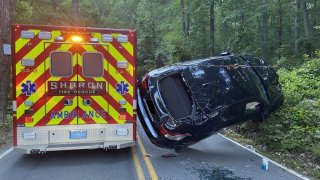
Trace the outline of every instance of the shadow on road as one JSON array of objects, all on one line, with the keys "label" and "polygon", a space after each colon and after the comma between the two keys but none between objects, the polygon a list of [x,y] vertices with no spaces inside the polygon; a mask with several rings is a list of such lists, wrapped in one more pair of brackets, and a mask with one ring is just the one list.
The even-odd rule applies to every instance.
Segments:
[{"label": "shadow on road", "polygon": [[31,155],[25,154],[19,159],[18,163],[14,164],[15,166],[23,168],[26,167],[30,167],[30,164],[36,163],[41,166],[41,163],[45,163],[47,167],[59,167],[63,166],[66,167],[71,166],[88,165],[93,164],[97,165],[102,164],[100,165],[112,164],[115,162],[111,160],[117,159],[117,161],[126,161],[131,158],[130,147],[125,149],[115,150],[111,150],[105,151],[101,149],[97,150],[80,150],[68,151],[48,152],[44,155],[36,154]]}]

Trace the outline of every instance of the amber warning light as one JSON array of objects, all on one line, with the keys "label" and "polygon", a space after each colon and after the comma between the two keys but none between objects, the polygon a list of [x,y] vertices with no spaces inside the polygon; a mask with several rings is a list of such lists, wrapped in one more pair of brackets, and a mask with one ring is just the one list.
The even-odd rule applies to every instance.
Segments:
[{"label": "amber warning light", "polygon": [[81,42],[82,41],[82,37],[81,36],[77,36],[75,35],[71,37],[71,40],[74,42]]}]

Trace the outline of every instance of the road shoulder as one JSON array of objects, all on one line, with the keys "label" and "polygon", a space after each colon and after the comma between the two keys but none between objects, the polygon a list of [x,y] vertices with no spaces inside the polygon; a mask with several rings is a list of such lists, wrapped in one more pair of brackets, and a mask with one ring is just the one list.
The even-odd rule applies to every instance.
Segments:
[{"label": "road shoulder", "polygon": [[246,146],[236,141],[231,138],[219,133],[218,134],[218,135],[227,140],[248,151],[256,155],[256,156],[261,157],[261,162],[262,164],[262,159],[265,158],[267,159],[269,163],[271,163],[288,172],[300,178],[305,180],[309,180],[310,178],[307,177],[279,163],[269,157],[267,157],[263,155],[258,152],[257,152],[255,148],[251,146],[246,147]]}]

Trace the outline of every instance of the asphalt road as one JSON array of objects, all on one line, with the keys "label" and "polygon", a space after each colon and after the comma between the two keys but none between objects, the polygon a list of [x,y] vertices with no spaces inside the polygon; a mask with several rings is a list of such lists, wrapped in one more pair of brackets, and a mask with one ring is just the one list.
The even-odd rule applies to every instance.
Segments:
[{"label": "asphalt road", "polygon": [[269,162],[269,170],[265,171],[261,169],[262,158],[248,151],[218,135],[213,136],[198,143],[178,153],[172,150],[158,148],[151,144],[140,126],[138,128],[139,139],[136,147],[119,150],[112,150],[108,151],[98,150],[85,150],[73,151],[49,152],[44,155],[26,155],[21,151],[16,149],[0,159],[0,180],[43,180],[50,179],[73,180],[128,179],[189,179],[217,180],[224,179],[235,179],[239,180],[246,179],[257,179],[261,180],[266,179],[282,179],[295,180],[300,178],[277,166]]}]

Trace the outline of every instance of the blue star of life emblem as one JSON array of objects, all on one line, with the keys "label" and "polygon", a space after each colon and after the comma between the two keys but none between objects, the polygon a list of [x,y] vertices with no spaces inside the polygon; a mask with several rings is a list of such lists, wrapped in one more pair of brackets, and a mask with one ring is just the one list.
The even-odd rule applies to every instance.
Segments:
[{"label": "blue star of life emblem", "polygon": [[22,83],[22,91],[21,89],[22,94],[26,94],[26,96],[29,96],[35,93],[36,91],[36,86],[37,86],[35,82],[33,83],[30,82],[32,81],[26,81],[26,83]]},{"label": "blue star of life emblem", "polygon": [[126,92],[127,94],[129,90],[128,87],[129,89],[129,84],[124,82],[125,81],[121,81],[121,82],[116,84],[116,91],[122,95],[125,95]]}]

